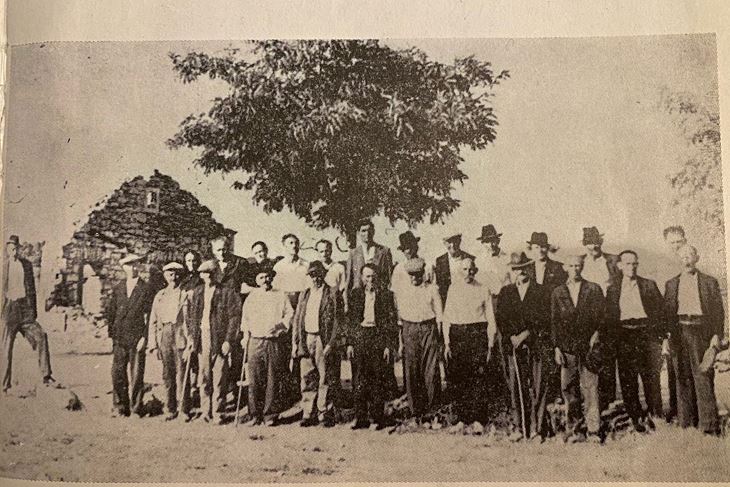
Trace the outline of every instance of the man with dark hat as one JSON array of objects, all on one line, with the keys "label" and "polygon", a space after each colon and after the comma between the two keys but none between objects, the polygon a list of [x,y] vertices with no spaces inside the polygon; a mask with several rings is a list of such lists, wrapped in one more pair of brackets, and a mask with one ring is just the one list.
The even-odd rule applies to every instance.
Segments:
[{"label": "man with dark hat", "polygon": [[567,426],[568,440],[572,442],[582,441],[585,437],[577,428],[581,415],[581,403],[589,440],[600,444],[600,412],[598,392],[598,371],[600,364],[593,360],[594,347],[598,345],[599,331],[603,327],[605,319],[605,300],[599,285],[585,280],[581,275],[584,257],[580,255],[573,255],[566,260],[565,267],[568,276],[565,283],[555,288],[551,296],[551,327],[555,361],[560,368],[560,377],[561,389],[567,408]]},{"label": "man with dark hat", "polygon": [[547,234],[543,232],[533,232],[530,239],[527,243],[533,262],[528,268],[532,278],[537,284],[544,285],[547,292],[551,293],[553,289],[565,282],[567,276],[562,263],[549,258],[549,253],[553,248],[549,242]]},{"label": "man with dark hat", "polygon": [[334,426],[335,422],[332,412],[333,401],[329,391],[334,382],[339,382],[339,376],[334,376],[332,371],[340,372],[335,362],[339,360],[337,349],[343,336],[344,305],[338,290],[331,287],[324,282],[327,271],[321,261],[316,260],[310,263],[307,271],[312,285],[300,294],[298,304],[294,314],[292,325],[293,330],[292,357],[300,360],[301,388],[301,404],[303,415],[301,423],[302,427],[315,426],[321,419],[326,427]]},{"label": "man with dark hat", "polygon": [[450,400],[454,402],[457,416],[464,422],[479,421],[484,423],[487,419],[487,403],[490,399],[487,386],[487,365],[491,356],[497,330],[493,309],[490,288],[475,279],[478,270],[471,258],[459,260],[461,279],[454,281],[450,286],[443,317],[444,356],[447,362],[447,379]]},{"label": "man with dark hat", "polygon": [[449,287],[452,282],[458,280],[462,279],[460,264],[461,259],[470,259],[474,260],[474,256],[466,252],[461,249],[462,233],[451,232],[445,235],[443,239],[447,252],[437,258],[435,262],[434,271],[435,281],[441,298],[442,306],[445,306]]},{"label": "man with dark hat", "polygon": [[493,224],[489,224],[482,227],[481,235],[476,239],[483,244],[483,251],[478,254],[475,263],[482,273],[482,282],[491,288],[493,295],[497,295],[502,287],[510,282],[509,261],[509,257],[500,247],[502,233],[498,233]]},{"label": "man with dark hat", "polygon": [[0,357],[0,371],[2,371],[2,388],[4,393],[11,387],[12,377],[12,356],[15,338],[19,331],[39,354],[39,364],[44,384],[49,385],[55,384],[51,371],[49,346],[47,334],[37,322],[36,291],[32,263],[19,255],[20,242],[18,236],[12,234],[6,244],[6,255],[4,261],[1,311],[2,331],[2,357]]},{"label": "man with dark hat", "polygon": [[498,325],[504,338],[504,349],[508,357],[509,371],[509,381],[515,433],[519,438],[526,433],[528,439],[540,437],[544,438],[550,433],[546,407],[549,399],[548,389],[553,382],[550,377],[555,369],[553,362],[554,353],[550,328],[550,298],[543,286],[535,283],[527,270],[532,261],[522,252],[511,254],[512,283],[502,288],[498,297],[496,316]]},{"label": "man with dark hat", "polygon": [[[403,255],[403,260],[397,263],[393,270],[391,278],[390,289],[393,293],[397,303],[397,299],[399,291],[410,285],[410,276],[405,270],[405,262],[411,259],[418,258],[419,244],[420,238],[415,236],[410,230],[399,235],[399,239],[400,243],[398,249]],[[424,281],[431,282],[431,276],[430,269],[425,269]]]},{"label": "man with dark hat", "polygon": [[399,318],[404,354],[404,373],[407,393],[412,415],[421,416],[434,408],[440,398],[441,384],[439,360],[442,345],[441,341],[442,309],[441,302],[436,285],[424,282],[425,262],[421,257],[407,260],[404,267],[410,278],[409,285],[400,290],[395,299]]},{"label": "man with dark hat", "polygon": [[[113,415],[130,416],[130,410],[140,417],[144,415],[143,406],[145,355],[147,344],[149,317],[155,293],[154,289],[143,279],[139,275],[141,263],[144,257],[134,254],[129,254],[119,261],[126,276],[125,280],[113,287],[107,310],[108,331],[112,342]],[[132,382],[131,401],[130,405],[129,383]],[[128,367],[130,371],[129,376],[127,371]]]},{"label": "man with dark hat", "polygon": [[179,280],[184,268],[180,263],[170,262],[162,268],[167,286],[156,293],[151,309],[149,327],[153,338],[149,341],[154,344],[149,351],[159,350],[158,357],[162,360],[163,372],[163,380],[167,395],[166,400],[167,420],[172,420],[178,417],[178,405],[182,411],[184,418],[189,412],[188,390],[183,390],[183,385],[185,381],[185,372],[188,358],[184,352],[187,346],[183,311],[187,294],[179,287]]}]

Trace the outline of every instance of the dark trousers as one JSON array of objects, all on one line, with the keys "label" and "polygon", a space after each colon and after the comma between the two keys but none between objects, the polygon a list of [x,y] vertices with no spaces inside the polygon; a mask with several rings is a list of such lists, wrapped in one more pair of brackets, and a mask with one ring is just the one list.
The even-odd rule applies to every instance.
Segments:
[{"label": "dark trousers", "polygon": [[274,338],[250,338],[248,345],[248,369],[249,385],[248,394],[249,414],[258,419],[273,419],[285,409],[285,394],[289,392],[289,383],[291,374],[288,365],[291,347],[291,343],[287,344],[286,334],[282,337]]},{"label": "dark trousers", "polygon": [[598,383],[599,405],[600,411],[607,409],[610,404],[616,400],[616,385],[618,361],[618,338],[615,333],[612,333],[603,340],[602,347],[602,363],[598,375]]},{"label": "dark trousers", "polygon": [[453,402],[456,414],[463,422],[485,421],[487,413],[487,404],[490,398],[487,389],[487,375],[488,337],[487,323],[477,323],[473,324],[450,325],[449,334],[451,357],[447,369],[447,379],[449,400]]},{"label": "dark trousers", "polygon": [[434,409],[440,399],[441,383],[439,364],[441,345],[438,328],[435,319],[422,322],[410,322],[402,319],[403,326],[402,331],[404,347],[405,373],[406,390],[412,414],[419,416]]},{"label": "dark trousers", "polygon": [[[190,382],[185,380],[185,374],[187,362],[184,357],[184,348],[180,348],[175,338],[175,323],[167,323],[162,325],[159,344],[163,369],[163,381],[166,391],[166,408],[168,412],[173,413],[178,411],[179,405],[184,413],[189,412],[190,406],[189,394]],[[178,399],[182,399],[182,404],[178,404]],[[185,389],[183,392],[183,386],[186,381]]]},{"label": "dark trousers", "polygon": [[4,391],[11,387],[12,377],[12,361],[14,342],[18,332],[25,338],[34,350],[38,352],[38,362],[42,377],[47,378],[52,376],[50,361],[50,357],[47,334],[36,321],[28,322],[23,319],[23,304],[17,301],[5,300],[2,312],[2,355],[0,359],[0,370],[2,374],[2,387]]},{"label": "dark trousers", "polygon": [[657,339],[645,328],[630,329],[619,327],[615,332],[620,384],[624,405],[631,419],[636,420],[643,416],[643,408],[640,401],[638,379],[641,378],[648,413],[655,417],[660,417],[662,413],[662,407],[661,388],[659,371],[656,367],[654,352]]},{"label": "dark trousers", "polygon": [[383,357],[385,348],[376,327],[361,329],[358,338],[353,345],[354,351],[354,357],[352,365],[353,373],[354,403],[356,420],[368,420],[369,417],[378,424],[383,421],[384,411],[386,379],[388,364]]},{"label": "dark trousers", "polygon": [[113,407],[122,414],[126,415],[130,414],[130,403],[129,384],[132,383],[131,400],[131,411],[139,414],[143,414],[144,375],[145,363],[145,351],[137,352],[136,344],[130,345],[113,342],[112,374],[113,392]]},{"label": "dark trousers", "polygon": [[717,433],[719,429],[718,411],[714,389],[714,369],[705,374],[700,370],[699,366],[710,343],[711,336],[702,325],[680,325],[680,330],[672,336],[673,357],[676,370],[677,381],[678,415],[679,422],[682,427],[698,426],[701,430],[707,433]]},{"label": "dark trousers", "polygon": [[[547,413],[548,394],[550,375],[546,370],[551,367],[551,360],[548,353],[542,352],[526,347],[521,347],[508,357],[509,373],[509,383],[511,395],[513,418],[513,423],[517,429],[526,433],[530,437],[536,435],[547,436],[549,432],[549,423]],[[517,379],[519,371],[519,384]]]}]

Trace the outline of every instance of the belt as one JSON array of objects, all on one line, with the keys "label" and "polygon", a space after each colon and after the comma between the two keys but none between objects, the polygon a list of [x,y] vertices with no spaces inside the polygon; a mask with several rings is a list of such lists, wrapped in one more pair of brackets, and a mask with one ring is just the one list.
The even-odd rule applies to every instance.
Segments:
[{"label": "belt", "polygon": [[678,315],[678,320],[680,324],[687,325],[697,325],[702,323],[703,315]]},{"label": "belt", "polygon": [[413,325],[431,325],[437,322],[435,318],[431,318],[423,321],[412,321],[404,319],[401,320],[405,323],[407,323]]},{"label": "belt", "polygon": [[631,330],[638,329],[642,329],[647,327],[649,323],[647,318],[643,318],[639,319],[629,319],[620,321],[620,326],[625,329],[629,329]]},{"label": "belt", "polygon": [[320,332],[312,332],[306,331],[306,334],[311,335],[315,335],[319,336],[320,334]]}]

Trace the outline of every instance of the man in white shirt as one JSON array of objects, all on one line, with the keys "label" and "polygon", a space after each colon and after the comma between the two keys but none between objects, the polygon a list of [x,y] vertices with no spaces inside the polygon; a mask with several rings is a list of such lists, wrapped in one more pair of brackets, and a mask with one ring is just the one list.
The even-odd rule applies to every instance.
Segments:
[{"label": "man in white shirt", "polygon": [[442,346],[440,336],[442,320],[442,308],[436,285],[424,282],[425,262],[420,258],[414,258],[405,262],[405,269],[411,280],[409,286],[402,289],[396,298],[396,307],[402,328],[401,333],[404,352],[404,369],[407,394],[412,414],[419,417],[436,407],[441,391],[441,381],[439,365],[439,358]]},{"label": "man in white shirt", "polygon": [[333,247],[332,242],[326,239],[320,239],[315,246],[317,251],[321,258],[321,262],[326,270],[325,283],[333,289],[342,294],[346,288],[346,271],[344,265],[332,259]]},{"label": "man in white shirt", "polygon": [[[405,270],[405,263],[409,260],[418,257],[419,245],[420,238],[416,237],[411,231],[407,231],[399,235],[400,244],[398,248],[403,254],[403,259],[394,266],[391,278],[390,289],[393,293],[397,304],[397,300],[399,292],[410,285],[410,276]],[[427,268],[424,275],[424,281],[429,283],[432,281],[431,274]]]},{"label": "man in white shirt", "polygon": [[466,258],[459,262],[461,279],[453,281],[449,288],[443,319],[444,356],[447,361],[447,373],[449,397],[454,403],[457,415],[463,422],[486,421],[488,396],[486,371],[492,352],[497,328],[492,305],[492,294],[488,286],[479,282],[474,278],[478,270],[472,259]]},{"label": "man in white shirt", "polygon": [[248,350],[249,404],[249,413],[253,418],[251,425],[261,425],[274,426],[279,415],[286,407],[287,384],[290,380],[291,372],[288,365],[291,347],[291,323],[294,312],[290,299],[284,292],[273,288],[272,282],[276,273],[272,270],[265,270],[256,277],[258,288],[250,293],[243,306],[241,326],[243,337],[241,344],[243,348]]},{"label": "man in white shirt", "polygon": [[298,301],[299,293],[305,290],[309,284],[309,280],[307,275],[308,263],[299,256],[300,244],[299,238],[293,234],[285,234],[282,239],[282,243],[285,253],[284,257],[275,264],[273,268],[276,276],[273,283],[273,287],[279,291],[283,291],[289,297],[292,307],[296,306]]},{"label": "man in white shirt", "polygon": [[481,270],[481,282],[490,288],[495,297],[502,287],[510,282],[509,257],[500,247],[501,239],[502,234],[497,232],[493,224],[489,224],[482,227],[482,233],[477,239],[482,243],[483,247],[482,251],[478,253],[475,262],[476,267]]}]

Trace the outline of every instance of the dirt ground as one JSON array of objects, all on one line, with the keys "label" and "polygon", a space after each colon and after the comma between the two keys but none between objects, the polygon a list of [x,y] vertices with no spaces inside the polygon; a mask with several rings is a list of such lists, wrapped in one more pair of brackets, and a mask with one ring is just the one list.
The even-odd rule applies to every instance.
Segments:
[{"label": "dirt ground", "polygon": [[[600,445],[568,444],[553,440],[542,444],[495,441],[485,436],[452,435],[444,430],[391,435],[386,431],[351,431],[348,423],[329,429],[319,427],[303,429],[296,424],[274,427],[214,426],[199,421],[166,423],[161,416],[140,418],[110,418],[110,355],[106,354],[104,341],[57,330],[49,332],[55,377],[79,396],[86,410],[69,412],[62,407],[66,392],[50,391],[40,385],[32,396],[38,375],[33,353],[21,337],[16,344],[15,376],[18,382],[11,395],[0,398],[0,476],[36,480],[155,482],[298,482],[413,481],[730,481],[730,438],[708,438],[693,430],[684,430],[661,423],[653,434],[640,435],[630,434]],[[716,379],[719,401],[730,405],[730,373],[722,373]],[[160,383],[161,368],[156,359],[148,361],[146,382]]]}]

